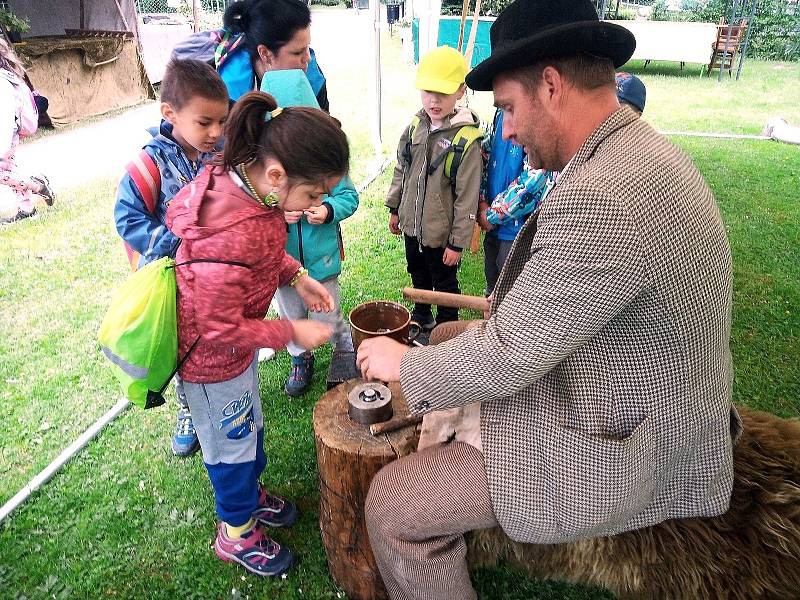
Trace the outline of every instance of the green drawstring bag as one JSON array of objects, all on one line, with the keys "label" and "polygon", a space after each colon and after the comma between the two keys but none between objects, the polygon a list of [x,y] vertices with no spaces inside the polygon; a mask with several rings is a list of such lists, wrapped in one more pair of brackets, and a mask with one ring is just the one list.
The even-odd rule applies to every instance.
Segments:
[{"label": "green drawstring bag", "polygon": [[177,337],[175,261],[167,256],[142,267],[131,275],[115,294],[99,330],[98,338],[102,351],[112,364],[114,372],[121,384],[123,393],[132,404],[145,409],[159,406],[165,402],[162,393],[177,370],[178,341]]}]

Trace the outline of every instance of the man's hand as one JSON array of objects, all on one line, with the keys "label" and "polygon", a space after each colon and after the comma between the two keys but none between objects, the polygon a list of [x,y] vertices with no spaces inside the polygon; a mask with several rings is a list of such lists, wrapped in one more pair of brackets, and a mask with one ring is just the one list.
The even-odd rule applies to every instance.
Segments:
[{"label": "man's hand", "polygon": [[476,218],[477,222],[481,229],[485,232],[491,231],[495,227],[487,220],[486,212],[489,208],[489,204],[483,201],[479,202],[478,213]]},{"label": "man's hand", "polygon": [[403,356],[409,351],[410,347],[385,336],[380,336],[364,340],[359,346],[357,356],[357,364],[365,380],[377,380],[387,382],[400,381],[400,367]]},{"label": "man's hand", "polygon": [[309,223],[315,225],[324,224],[328,216],[328,207],[324,205],[321,205],[317,207],[312,207],[302,212],[305,214]]},{"label": "man's hand", "polygon": [[462,253],[451,249],[447,247],[444,251],[442,262],[448,266],[453,266],[457,265],[461,257]]},{"label": "man's hand", "polygon": [[486,298],[487,300],[487,306],[486,310],[483,311],[483,316],[484,320],[488,320],[490,316],[491,308],[493,300],[493,294],[491,294]]},{"label": "man's hand", "polygon": [[390,232],[395,235],[400,235],[401,231],[399,227],[399,215],[391,212],[388,226]]},{"label": "man's hand", "polygon": [[334,303],[330,294],[321,283],[307,275],[303,275],[297,282],[294,287],[296,291],[308,309],[314,312],[330,312],[334,310]]},{"label": "man's hand", "polygon": [[331,325],[305,319],[292,321],[294,332],[292,341],[299,346],[307,350],[313,349],[329,340],[333,332]]}]

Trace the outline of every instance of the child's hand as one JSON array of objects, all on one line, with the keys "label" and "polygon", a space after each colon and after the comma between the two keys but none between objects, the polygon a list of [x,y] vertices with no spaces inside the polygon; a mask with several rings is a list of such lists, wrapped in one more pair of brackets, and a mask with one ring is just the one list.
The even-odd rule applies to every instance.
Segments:
[{"label": "child's hand", "polygon": [[330,294],[321,283],[307,275],[303,275],[297,282],[294,287],[296,291],[308,309],[314,312],[332,312],[335,308],[333,300]]},{"label": "child's hand", "polygon": [[321,205],[317,207],[312,207],[303,211],[306,216],[309,223],[315,225],[319,225],[324,224],[328,216],[328,207],[324,205]]},{"label": "child's hand", "polygon": [[488,221],[487,217],[486,212],[489,208],[489,204],[483,201],[479,202],[477,218],[477,222],[481,229],[485,232],[491,231],[493,229],[493,225]]},{"label": "child's hand", "polygon": [[284,219],[287,224],[293,224],[298,222],[303,215],[303,211],[284,211]]},{"label": "child's hand", "polygon": [[299,346],[307,350],[313,349],[329,340],[334,330],[330,325],[310,320],[296,320],[292,322],[294,333],[292,341]]},{"label": "child's hand", "polygon": [[390,214],[389,223],[388,227],[390,232],[395,235],[400,235],[401,231],[399,227],[399,215],[394,213]]},{"label": "child's hand", "polygon": [[445,248],[442,263],[448,266],[453,266],[457,265],[461,257],[462,252],[458,252],[453,250],[449,248]]}]

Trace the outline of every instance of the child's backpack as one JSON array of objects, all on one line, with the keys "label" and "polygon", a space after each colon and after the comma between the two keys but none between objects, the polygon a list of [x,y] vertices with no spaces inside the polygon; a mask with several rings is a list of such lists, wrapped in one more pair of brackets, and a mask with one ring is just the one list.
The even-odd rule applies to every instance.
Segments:
[{"label": "child's backpack", "polygon": [[185,355],[178,362],[178,344],[176,307],[177,287],[174,269],[183,265],[200,262],[222,263],[250,269],[248,264],[212,259],[195,259],[176,264],[171,257],[163,257],[144,266],[130,276],[116,292],[100,327],[98,338],[102,352],[111,361],[113,370],[122,387],[123,394],[129,401],[143,409],[153,408],[164,404],[163,392],[184,361],[188,358],[200,338],[196,339]]},{"label": "child's backpack", "polygon": [[[139,192],[147,210],[151,213],[156,213],[156,204],[160,196],[161,184],[161,178],[159,169],[154,159],[143,149],[135,159],[126,165],[126,171]],[[137,271],[140,254],[130,247],[123,239],[123,243],[132,271]]]},{"label": "child's backpack", "polygon": [[[471,144],[483,138],[484,132],[480,128],[473,125],[466,125],[458,129],[449,147],[428,164],[427,176],[431,176],[444,160],[444,175],[450,180],[452,192],[455,196],[457,175],[460,164],[464,154]],[[408,136],[403,152],[403,159],[407,165],[411,166],[411,147],[414,134],[420,121],[419,117],[415,115],[408,128]]]},{"label": "child's backpack", "polygon": [[164,404],[162,393],[177,370],[177,357],[178,345],[177,334],[175,261],[169,257],[165,257],[144,266],[128,278],[115,294],[99,330],[98,339],[103,353],[112,362],[115,375],[121,384],[123,393],[128,400],[141,408],[150,408]]}]

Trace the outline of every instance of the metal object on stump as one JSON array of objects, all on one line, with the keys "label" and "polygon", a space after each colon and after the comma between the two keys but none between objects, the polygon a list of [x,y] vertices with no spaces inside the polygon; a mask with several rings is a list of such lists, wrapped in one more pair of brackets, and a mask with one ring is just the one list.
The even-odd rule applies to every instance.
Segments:
[{"label": "metal object on stump", "polygon": [[[352,600],[383,600],[388,598],[369,544],[364,516],[364,504],[372,478],[385,465],[416,450],[418,433],[414,423],[384,434],[372,435],[368,426],[354,421],[349,416],[350,405],[349,394],[366,383],[362,380],[351,380],[326,392],[316,404],[313,413],[313,422],[319,478],[320,500],[320,527],[331,576]],[[388,387],[391,397],[392,419],[382,424],[402,423],[409,415],[399,384],[391,383]],[[373,382],[367,385],[373,387],[380,384]]]},{"label": "metal object on stump", "polygon": [[348,394],[348,415],[353,421],[365,425],[370,425],[390,420],[393,414],[391,400],[392,396],[388,387],[377,382],[367,382],[356,385]]}]

